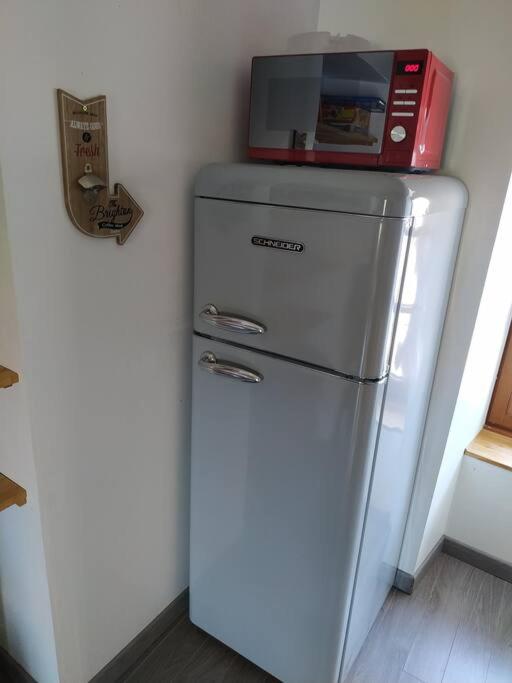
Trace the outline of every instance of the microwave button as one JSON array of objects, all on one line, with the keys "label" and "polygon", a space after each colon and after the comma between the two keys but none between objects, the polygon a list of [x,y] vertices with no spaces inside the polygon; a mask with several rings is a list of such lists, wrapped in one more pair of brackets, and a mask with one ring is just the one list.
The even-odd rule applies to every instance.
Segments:
[{"label": "microwave button", "polygon": [[393,91],[397,94],[403,94],[409,91],[406,90],[404,89],[396,89]]},{"label": "microwave button", "polygon": [[390,136],[393,142],[399,143],[403,141],[406,137],[406,131],[404,127],[400,125],[397,125],[392,128],[390,132]]},{"label": "microwave button", "polygon": [[407,102],[402,100],[394,100],[393,103],[393,105],[403,105],[407,104]]},{"label": "microwave button", "polygon": [[392,112],[391,115],[393,117],[413,117],[415,113],[411,112]]},{"label": "microwave button", "polygon": [[417,94],[418,90],[416,89],[407,89],[403,91],[408,94]]},{"label": "microwave button", "polygon": [[402,102],[405,105],[409,105],[413,106],[416,105],[416,101],[414,100],[406,100]]}]

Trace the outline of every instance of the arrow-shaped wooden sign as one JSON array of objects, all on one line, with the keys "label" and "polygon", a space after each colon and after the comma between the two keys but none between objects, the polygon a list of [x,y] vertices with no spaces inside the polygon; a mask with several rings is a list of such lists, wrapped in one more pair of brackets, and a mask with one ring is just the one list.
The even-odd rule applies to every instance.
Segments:
[{"label": "arrow-shaped wooden sign", "polygon": [[57,90],[65,203],[70,219],[79,230],[94,237],[116,237],[118,244],[123,245],[142,217],[143,211],[126,189],[119,183],[114,184],[114,193],[110,194],[108,159],[106,104],[106,96],[99,96],[85,100],[79,100],[61,89]]}]

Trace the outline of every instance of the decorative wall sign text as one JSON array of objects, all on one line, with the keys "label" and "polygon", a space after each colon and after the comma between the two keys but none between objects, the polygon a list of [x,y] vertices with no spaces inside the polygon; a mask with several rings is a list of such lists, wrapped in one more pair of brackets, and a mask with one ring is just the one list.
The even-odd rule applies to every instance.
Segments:
[{"label": "decorative wall sign text", "polygon": [[106,107],[106,96],[99,96],[85,100],[80,100],[60,89],[57,92],[65,203],[70,219],[79,230],[93,237],[115,237],[118,243],[123,245],[144,214],[142,209],[124,187],[117,182],[114,186],[114,193],[110,194],[108,158]]}]

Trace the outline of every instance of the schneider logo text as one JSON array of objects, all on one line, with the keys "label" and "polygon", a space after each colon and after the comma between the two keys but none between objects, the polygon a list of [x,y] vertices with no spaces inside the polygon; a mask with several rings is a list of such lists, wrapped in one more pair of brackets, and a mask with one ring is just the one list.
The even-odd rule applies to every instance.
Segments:
[{"label": "schneider logo text", "polygon": [[296,253],[302,253],[304,250],[304,244],[300,243],[254,235],[251,240],[253,245],[289,251]]}]

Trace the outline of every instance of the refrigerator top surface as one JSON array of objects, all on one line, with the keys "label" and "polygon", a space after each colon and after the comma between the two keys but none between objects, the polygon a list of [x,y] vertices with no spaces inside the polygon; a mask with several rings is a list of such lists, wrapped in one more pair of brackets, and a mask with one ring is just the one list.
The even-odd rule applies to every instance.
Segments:
[{"label": "refrigerator top surface", "polygon": [[202,169],[196,178],[195,195],[201,197],[264,204],[388,217],[410,217],[442,212],[451,212],[465,209],[468,197],[466,188],[461,181],[447,176],[410,174],[297,166],[284,166],[240,163],[236,164],[212,164]]}]

